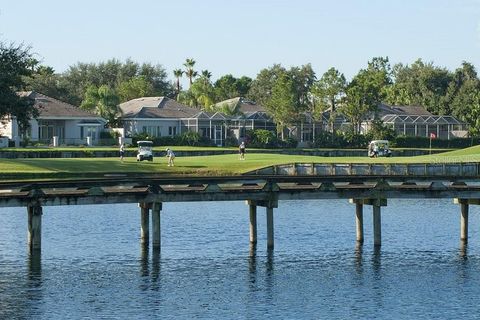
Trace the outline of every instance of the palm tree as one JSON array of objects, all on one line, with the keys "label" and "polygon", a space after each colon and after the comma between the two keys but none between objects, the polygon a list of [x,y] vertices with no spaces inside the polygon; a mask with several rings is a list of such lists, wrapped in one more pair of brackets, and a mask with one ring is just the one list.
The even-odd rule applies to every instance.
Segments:
[{"label": "palm tree", "polygon": [[176,78],[176,85],[177,91],[176,96],[177,94],[177,99],[180,92],[180,79],[182,76],[184,72],[181,69],[177,69],[173,71],[174,75]]},{"label": "palm tree", "polygon": [[196,62],[195,60],[191,58],[187,58],[185,63],[183,65],[186,67],[185,74],[189,79],[189,82],[190,86],[192,85],[193,81],[192,79],[198,75],[198,72],[194,71],[194,69],[193,68]]},{"label": "palm tree", "polygon": [[201,77],[204,81],[205,85],[210,81],[212,74],[207,70],[202,70],[201,73]]}]

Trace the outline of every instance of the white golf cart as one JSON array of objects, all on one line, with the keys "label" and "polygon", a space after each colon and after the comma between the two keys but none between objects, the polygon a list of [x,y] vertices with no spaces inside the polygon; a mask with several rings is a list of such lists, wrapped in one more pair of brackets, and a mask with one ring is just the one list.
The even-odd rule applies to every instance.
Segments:
[{"label": "white golf cart", "polygon": [[137,144],[138,148],[138,152],[136,157],[137,161],[142,161],[144,160],[153,161],[153,151],[152,153],[153,142],[151,141],[138,141]]},{"label": "white golf cart", "polygon": [[391,157],[392,153],[389,147],[389,141],[385,140],[374,140],[370,142],[368,149],[368,156],[372,158],[377,157]]}]

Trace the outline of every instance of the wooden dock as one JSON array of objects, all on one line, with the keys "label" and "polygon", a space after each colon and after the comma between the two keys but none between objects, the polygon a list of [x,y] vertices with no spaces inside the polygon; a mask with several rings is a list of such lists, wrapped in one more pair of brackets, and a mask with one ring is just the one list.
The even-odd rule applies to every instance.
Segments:
[{"label": "wooden dock", "polygon": [[460,239],[464,242],[468,241],[468,205],[480,203],[480,163],[437,164],[318,164],[298,163],[260,169],[241,176],[202,177],[198,176],[106,176],[95,179],[40,181],[0,182],[0,207],[26,207],[28,219],[28,243],[31,250],[41,249],[41,219],[44,206],[61,206],[124,203],[138,203],[140,210],[140,239],[143,244],[151,242],[154,249],[161,249],[161,222],[160,215],[163,202],[204,201],[246,201],[249,209],[250,223],[250,243],[257,244],[257,207],[265,207],[267,224],[267,248],[272,249],[274,245],[274,209],[278,207],[280,200],[319,199],[347,199],[354,205],[355,211],[357,241],[363,244],[363,206],[372,206],[374,245],[381,246],[381,207],[388,205],[388,199],[397,198],[450,198],[460,205]]}]

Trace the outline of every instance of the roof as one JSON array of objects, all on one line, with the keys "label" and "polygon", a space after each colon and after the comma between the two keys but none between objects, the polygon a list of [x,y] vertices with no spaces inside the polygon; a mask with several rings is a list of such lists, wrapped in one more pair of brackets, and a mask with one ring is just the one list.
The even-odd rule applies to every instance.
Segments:
[{"label": "roof", "polygon": [[418,106],[390,106],[381,104],[379,107],[378,113],[383,122],[388,123],[405,124],[403,123],[414,124],[422,124],[426,125],[433,124],[448,124],[461,125],[465,123],[452,116],[444,115],[446,116],[434,115],[426,110],[422,107]]},{"label": "roof", "polygon": [[378,112],[380,116],[383,116],[388,114],[403,115],[426,116],[430,116],[433,114],[429,112],[424,108],[420,106],[391,106],[383,104],[382,104],[378,106]]},{"label": "roof", "polygon": [[172,99],[165,97],[142,97],[125,102],[119,105],[121,112],[123,118],[189,118],[193,117],[199,113],[199,109],[192,108],[184,105]]},{"label": "roof", "polygon": [[254,102],[250,100],[248,100],[243,97],[238,97],[234,98],[222,101],[215,104],[214,107],[218,109],[224,106],[227,106],[233,113],[233,111],[237,111],[244,114],[249,113],[262,112],[266,112],[265,108],[262,106],[258,105]]},{"label": "roof", "polygon": [[30,91],[26,92],[19,92],[18,95],[22,97],[27,97],[34,100],[34,107],[39,110],[39,115],[38,119],[47,118],[72,118],[97,119],[102,119],[99,116],[89,112],[81,109],[78,107],[59,100],[34,91]]}]

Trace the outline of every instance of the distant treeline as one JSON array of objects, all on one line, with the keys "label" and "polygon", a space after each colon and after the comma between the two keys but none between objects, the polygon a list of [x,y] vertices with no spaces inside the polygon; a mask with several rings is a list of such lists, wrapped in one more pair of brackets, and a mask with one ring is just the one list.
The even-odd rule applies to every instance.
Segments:
[{"label": "distant treeline", "polygon": [[[186,59],[184,64],[169,74],[160,64],[139,63],[129,59],[123,62],[115,59],[97,63],[78,62],[63,73],[56,73],[52,67],[46,66],[34,59],[28,48],[0,43],[0,58],[5,58],[14,52],[21,66],[15,70],[22,81],[13,81],[10,87],[16,90],[34,90],[92,111],[108,119],[111,125],[116,125],[117,107],[119,103],[143,96],[166,96],[178,100],[184,104],[208,111],[218,108],[234,114],[237,110],[227,110],[214,105],[220,101],[241,96],[264,106],[274,119],[279,129],[297,123],[307,111],[319,119],[322,112],[329,110],[332,121],[337,113],[343,114],[350,121],[352,133],[358,133],[360,124],[365,115],[375,111],[380,102],[392,105],[419,105],[436,115],[453,115],[469,124],[471,135],[478,136],[480,131],[480,81],[474,66],[468,62],[461,62],[456,70],[451,71],[420,59],[410,64],[400,64],[390,65],[388,57],[373,57],[349,82],[337,68],[333,67],[318,76],[309,63],[287,69],[278,63],[260,70],[254,79],[245,76],[237,78],[230,74],[222,75],[213,83],[211,71],[205,70],[195,70],[195,59]],[[179,81],[184,76],[188,81],[188,88],[182,88]],[[6,63],[7,59],[1,59],[0,63]]]}]

